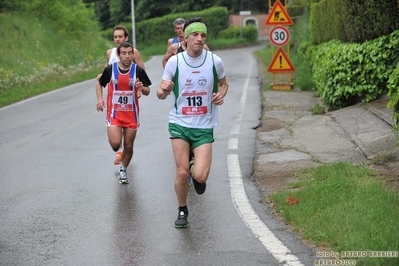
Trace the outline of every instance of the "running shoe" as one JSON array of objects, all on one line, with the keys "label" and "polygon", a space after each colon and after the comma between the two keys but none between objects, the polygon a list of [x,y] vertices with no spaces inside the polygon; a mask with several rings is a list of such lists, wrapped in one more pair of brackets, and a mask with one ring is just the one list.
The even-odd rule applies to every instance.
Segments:
[{"label": "running shoe", "polygon": [[117,152],[116,153],[116,157],[114,163],[115,165],[123,163],[122,162],[122,153],[123,152],[119,151]]},{"label": "running shoe", "polygon": [[177,220],[175,222],[175,228],[187,228],[189,223],[188,222],[188,211],[187,209],[183,210],[185,209],[180,210],[179,208],[179,212]]},{"label": "running shoe", "polygon": [[129,183],[129,179],[128,181],[126,170],[121,170],[121,168],[118,175],[119,181],[119,183],[123,184],[127,184]]},{"label": "running shoe", "polygon": [[194,188],[197,194],[201,194],[200,195],[204,193],[206,189],[206,181],[205,183],[201,183],[197,182],[193,177],[192,179],[192,183],[193,181]]}]

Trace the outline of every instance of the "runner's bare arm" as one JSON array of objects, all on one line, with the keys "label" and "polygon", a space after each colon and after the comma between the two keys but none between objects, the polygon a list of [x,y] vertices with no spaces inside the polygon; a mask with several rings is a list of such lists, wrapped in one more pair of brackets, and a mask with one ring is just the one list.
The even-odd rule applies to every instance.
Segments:
[{"label": "runner's bare arm", "polygon": [[162,65],[164,69],[165,67],[165,66],[170,57],[172,57],[175,53],[176,55],[178,44],[174,44],[170,46],[169,46],[166,53],[165,54],[162,60]]},{"label": "runner's bare arm", "polygon": [[217,93],[213,93],[211,102],[217,105],[220,105],[224,103],[224,98],[227,93],[228,89],[228,84],[226,78],[227,77],[224,77],[218,81],[218,91]]},{"label": "runner's bare arm", "polygon": [[150,94],[150,88],[143,85],[143,84],[137,77],[135,84],[135,86],[138,90],[140,92],[144,95],[147,96]]},{"label": "runner's bare arm", "polygon": [[172,90],[174,85],[173,81],[169,80],[164,80],[162,79],[161,83],[157,90],[157,97],[160,99],[166,99],[168,95],[169,95]]},{"label": "runner's bare arm", "polygon": [[167,47],[169,48],[172,44],[173,40],[173,38],[169,38],[171,39],[168,39]]},{"label": "runner's bare arm", "polygon": [[136,49],[134,49],[133,59],[134,63],[138,65],[145,70],[144,61],[142,59],[140,52]]},{"label": "runner's bare arm", "polygon": [[105,66],[107,66],[112,52],[112,49],[108,49],[106,53],[106,61],[107,59]]},{"label": "runner's bare arm", "polygon": [[98,80],[96,83],[95,89],[97,97],[97,102],[96,107],[97,111],[103,111],[105,107],[105,103],[103,99],[103,88],[99,82]]}]

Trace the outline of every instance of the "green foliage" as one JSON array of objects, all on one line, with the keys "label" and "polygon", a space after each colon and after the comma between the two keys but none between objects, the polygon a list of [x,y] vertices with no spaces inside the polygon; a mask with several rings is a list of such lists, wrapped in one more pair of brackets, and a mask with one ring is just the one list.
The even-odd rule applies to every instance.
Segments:
[{"label": "green foliage", "polygon": [[314,107],[312,107],[310,111],[313,113],[311,114],[317,115],[324,114],[325,112],[323,106],[321,106],[321,105],[317,103]]},{"label": "green foliage", "polygon": [[[253,52],[256,57],[259,63],[262,67],[262,69],[264,69],[263,73],[261,74],[262,80],[266,80],[270,82],[271,82],[272,78],[272,73],[267,72],[266,70],[268,66],[272,60],[272,53],[271,44],[269,43],[264,47],[266,48]],[[264,91],[271,90],[271,83],[264,83],[262,82],[263,88],[262,88]]]},{"label": "green foliage", "polygon": [[[8,4],[6,6],[9,11],[24,13],[43,19],[49,19],[56,23],[58,30],[57,34],[85,34],[89,31],[97,31],[99,28],[95,17],[93,5],[86,6],[81,0],[54,0],[50,1],[46,0],[20,0],[18,5]],[[12,3],[10,2],[6,1],[8,3]]]},{"label": "green foliage", "polygon": [[18,2],[14,0],[0,0],[0,13],[11,12],[13,11],[17,11],[19,8],[20,3],[16,3]]},{"label": "green foliage", "polygon": [[208,46],[212,51],[216,50],[227,49],[233,49],[235,48],[248,46],[254,44],[254,42],[243,38],[230,38],[226,39],[222,38],[219,38],[212,41],[212,44],[209,44]]},{"label": "green foliage", "polygon": [[[107,41],[95,30],[86,32],[84,36],[78,33],[60,34],[61,30],[59,24],[47,18],[40,18],[18,13],[11,14],[0,14],[0,38],[2,42],[0,49],[0,107],[52,90],[77,82],[93,78],[104,69],[106,49],[114,46],[111,40]],[[154,42],[149,45],[143,46],[140,50],[143,60],[146,60],[149,56],[166,53],[166,39],[162,42]],[[217,49],[248,45],[249,41],[245,39],[221,39],[213,41],[212,48]]]},{"label": "green foliage", "polygon": [[296,20],[291,31],[290,46],[291,44],[291,61],[295,67],[295,73],[293,76],[293,80],[295,87],[299,87],[300,89],[305,91],[314,90],[316,86],[312,79],[312,74],[310,61],[299,47],[303,46],[304,44],[309,42],[310,38],[310,34],[309,13],[305,10],[304,14],[296,19]]},{"label": "green foliage", "polygon": [[[341,7],[336,1],[328,1],[322,0],[317,3],[311,5],[311,16],[310,21],[312,32],[312,40],[315,44],[319,44],[325,42],[335,39],[341,39],[344,37],[340,35],[343,31],[344,24],[345,20],[341,20],[339,16],[339,11]],[[331,10],[336,10],[336,12],[331,12]]]},{"label": "green foliage", "polygon": [[[163,43],[167,44],[167,40],[175,35],[173,24],[174,20],[179,17],[186,19],[186,20],[192,17],[203,17],[208,26],[208,33],[207,44],[213,39],[215,39],[220,31],[228,27],[227,23],[228,19],[228,10],[224,7],[213,7],[199,12],[176,13],[139,22],[135,24],[136,34],[136,40],[139,45],[146,46],[156,43]],[[111,40],[113,39],[112,30],[107,30],[102,33],[107,39]],[[120,23],[125,25],[131,33],[132,26],[131,22]]]},{"label": "green foliage", "polygon": [[[191,12],[197,13],[209,8],[217,6],[225,7],[230,13],[237,14],[242,10],[251,10],[253,14],[258,13],[267,13],[268,9],[268,3],[263,0],[203,0],[199,1],[193,0],[187,0],[183,1],[179,0],[170,0],[166,1],[162,0],[154,0],[138,1],[134,1],[135,7],[135,19],[136,23],[146,20],[173,14],[177,14]],[[82,0],[86,3],[94,3],[96,15],[99,19],[103,29],[109,28],[121,23],[126,24],[127,21],[131,21],[131,0]],[[6,2],[11,0],[2,0]]]},{"label": "green foliage", "polygon": [[236,39],[241,38],[241,37],[250,41],[256,41],[258,37],[258,32],[256,27],[252,25],[248,25],[246,26],[241,28],[240,26],[233,27],[229,27],[219,32],[217,38],[225,38],[223,39],[236,38]]},{"label": "green foliage", "polygon": [[299,45],[297,49],[293,49],[292,56],[293,57],[292,61],[296,68],[295,75],[293,80],[295,85],[302,90],[307,91],[314,90],[316,89],[316,85],[313,78],[312,63],[312,53],[314,49],[314,45],[309,41],[302,40]]},{"label": "green foliage", "polygon": [[344,44],[335,40],[320,45],[311,51],[313,78],[320,93],[322,99],[328,106],[330,110],[338,109],[347,106],[353,101],[363,100],[367,102],[373,100],[386,91],[387,83],[389,76],[395,68],[399,60],[399,31],[396,31],[388,36],[383,36],[377,39],[359,44]]},{"label": "green foliage", "polygon": [[299,6],[301,5],[295,6],[289,5],[287,9],[287,11],[290,17],[292,18],[296,18],[298,16],[302,16],[305,11],[305,7],[303,6]]},{"label": "green foliage", "polygon": [[[108,1],[110,17],[110,23],[112,27],[119,24],[122,21],[130,20],[131,22],[131,15],[130,17],[131,11],[131,0],[111,0],[113,1]],[[144,2],[146,1],[141,1]]]},{"label": "green foliage", "polygon": [[232,38],[240,38],[241,28],[240,26],[236,26],[236,27],[231,26],[219,32],[218,37],[219,38],[223,38],[227,39]]},{"label": "green foliage", "polygon": [[399,62],[396,68],[392,73],[389,78],[387,86],[389,90],[388,95],[390,96],[390,100],[388,103],[388,107],[392,108],[393,110],[393,120],[396,121],[394,128],[398,133],[399,131]]},{"label": "green foliage", "polygon": [[33,17],[26,14],[13,13],[8,15],[4,14],[0,14],[0,38],[2,42],[0,49],[0,106],[32,96],[57,87],[49,87],[47,83],[59,81],[88,72],[94,69],[98,71],[105,66],[105,53],[110,45],[102,39],[96,31],[87,31],[84,38],[79,34],[59,34],[60,30],[59,26],[49,19]]},{"label": "green foliage", "polygon": [[356,0],[352,1],[342,0],[331,1],[323,0],[311,5],[311,17],[312,39],[314,43],[319,44],[332,40],[337,39],[343,42],[355,42],[359,43],[377,38],[384,35],[388,35],[394,31],[399,29],[399,15],[397,7],[397,0],[389,0],[385,1],[375,0]]}]

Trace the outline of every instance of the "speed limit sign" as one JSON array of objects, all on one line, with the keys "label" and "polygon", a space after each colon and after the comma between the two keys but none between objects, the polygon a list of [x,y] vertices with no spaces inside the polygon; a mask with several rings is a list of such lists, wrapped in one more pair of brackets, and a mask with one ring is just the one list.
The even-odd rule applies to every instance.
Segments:
[{"label": "speed limit sign", "polygon": [[269,34],[269,38],[273,45],[278,46],[283,46],[288,43],[290,36],[290,34],[287,28],[286,27],[278,26],[271,29]]}]

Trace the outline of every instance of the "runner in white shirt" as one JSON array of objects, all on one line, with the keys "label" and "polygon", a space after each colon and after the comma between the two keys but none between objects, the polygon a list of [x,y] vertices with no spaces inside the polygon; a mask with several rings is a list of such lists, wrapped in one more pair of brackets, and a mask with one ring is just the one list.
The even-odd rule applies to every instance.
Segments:
[{"label": "runner in white shirt", "polygon": [[[113,29],[113,39],[115,46],[115,47],[110,49],[106,51],[107,64],[105,65],[109,65],[115,62],[116,62],[120,61],[116,53],[116,49],[120,44],[124,42],[128,42],[129,38],[129,36],[128,31],[126,27],[122,25],[116,25]],[[134,51],[133,58],[133,62],[138,65],[145,70],[145,68],[143,60],[142,60],[140,52],[135,48],[134,47],[133,53]]]},{"label": "runner in white shirt", "polygon": [[[218,106],[224,104],[224,98],[228,90],[228,85],[225,74],[223,61],[219,57],[211,52],[204,50],[204,45],[206,41],[207,28],[203,18],[198,17],[187,20],[184,29],[184,37],[187,43],[187,50],[171,57],[166,64],[161,83],[157,91],[157,98],[166,99],[168,95],[172,94],[173,100],[172,109],[169,114],[169,131],[176,165],[175,190],[179,207],[178,217],[175,223],[175,228],[184,228],[188,226],[188,217],[187,198],[189,186],[186,180],[191,174],[195,189],[198,194],[204,194],[211,166],[212,158],[213,128],[218,126]],[[196,163],[189,162],[189,152],[192,148]]]}]

